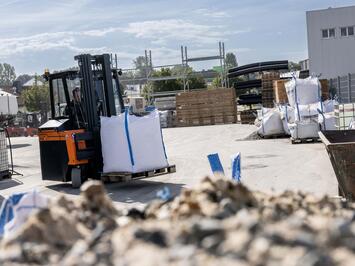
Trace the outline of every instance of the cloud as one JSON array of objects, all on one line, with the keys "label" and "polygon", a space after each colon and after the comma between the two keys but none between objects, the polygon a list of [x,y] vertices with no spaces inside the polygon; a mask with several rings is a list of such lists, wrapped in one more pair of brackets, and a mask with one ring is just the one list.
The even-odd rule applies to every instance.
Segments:
[{"label": "cloud", "polygon": [[75,31],[68,31],[49,33],[44,33],[23,37],[19,37],[0,39],[0,57],[7,57],[16,54],[27,52],[34,52],[50,50],[64,48],[77,52],[98,53],[103,53],[109,49],[106,47],[95,47],[91,48],[85,47],[79,47],[76,45],[78,36],[79,37],[85,36],[90,37],[102,37],[108,34],[119,30],[119,28],[106,28],[108,29],[73,32]]},{"label": "cloud", "polygon": [[227,12],[223,11],[216,11],[209,9],[198,9],[194,11],[194,13],[208,17],[215,18],[224,18],[231,17]]},{"label": "cloud", "polygon": [[167,20],[155,20],[129,23],[127,28],[123,29],[123,32],[133,34],[136,38],[147,39],[151,39],[153,44],[162,45],[166,45],[169,41],[178,42],[176,41],[184,42],[208,44],[215,43],[221,40],[225,40],[228,35],[238,34],[246,31],[227,31],[224,26],[216,25],[205,25],[194,23],[190,21],[181,19],[169,19]]}]

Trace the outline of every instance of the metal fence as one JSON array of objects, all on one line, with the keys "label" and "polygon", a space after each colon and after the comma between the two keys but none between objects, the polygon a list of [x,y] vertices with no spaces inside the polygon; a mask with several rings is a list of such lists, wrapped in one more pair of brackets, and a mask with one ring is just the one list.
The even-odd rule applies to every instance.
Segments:
[{"label": "metal fence", "polygon": [[330,89],[333,95],[334,93],[337,95],[338,99],[337,99],[339,103],[351,103],[355,102],[355,74],[350,74],[343,76],[339,76],[335,78],[329,80]]},{"label": "metal fence", "polygon": [[352,121],[355,120],[355,103],[350,103],[346,104],[339,104],[335,105],[335,111],[334,109],[336,123],[336,127],[340,130],[344,130],[348,129],[349,126]]},{"label": "metal fence", "polygon": [[0,180],[3,175],[7,174],[9,167],[8,155],[7,142],[6,135],[4,130],[0,128]]}]

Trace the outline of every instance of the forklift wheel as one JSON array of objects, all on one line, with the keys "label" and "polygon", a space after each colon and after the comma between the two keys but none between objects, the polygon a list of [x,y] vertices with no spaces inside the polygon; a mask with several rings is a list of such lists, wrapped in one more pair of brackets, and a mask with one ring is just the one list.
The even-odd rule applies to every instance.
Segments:
[{"label": "forklift wheel", "polygon": [[72,187],[75,188],[80,188],[80,187],[82,184],[81,169],[79,168],[72,168],[71,173]]}]

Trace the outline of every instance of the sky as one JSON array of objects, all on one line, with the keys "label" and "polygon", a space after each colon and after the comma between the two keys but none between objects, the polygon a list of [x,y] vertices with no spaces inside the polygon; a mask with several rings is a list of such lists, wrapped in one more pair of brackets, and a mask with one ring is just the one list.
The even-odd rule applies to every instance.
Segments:
[{"label": "sky", "polygon": [[[137,56],[144,55],[145,49],[151,49],[153,65],[181,63],[180,45],[188,46],[188,57],[210,56],[218,55],[218,42],[223,40],[227,52],[232,52],[236,54],[239,65],[262,61],[287,59],[297,62],[307,58],[306,18],[305,11],[351,5],[355,5],[355,1],[343,0],[275,0],[271,1],[259,0],[109,0],[58,0],[54,1],[42,0],[0,0],[0,62],[7,62],[14,66],[17,74],[42,74],[44,69],[57,70],[75,66],[74,56],[81,53],[101,54],[106,53],[117,53],[120,68],[133,68],[132,62]],[[220,63],[213,61],[197,64],[194,68],[205,69]]]}]

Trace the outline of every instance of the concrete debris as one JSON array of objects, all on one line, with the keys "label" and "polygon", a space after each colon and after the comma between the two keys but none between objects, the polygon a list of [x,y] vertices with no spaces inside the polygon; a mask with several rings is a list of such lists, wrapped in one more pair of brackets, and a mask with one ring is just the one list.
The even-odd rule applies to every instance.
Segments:
[{"label": "concrete debris", "polygon": [[52,202],[48,208],[33,215],[22,228],[11,237],[2,241],[0,248],[0,265],[177,265],[338,265],[355,265],[355,204],[327,197],[318,198],[310,194],[288,191],[276,196],[257,192],[252,192],[242,185],[223,178],[212,178],[206,177],[196,188],[183,190],[180,196],[167,201],[153,201],[143,209],[116,210],[100,182],[88,182],[83,186],[80,199],[70,200],[63,196]]}]

